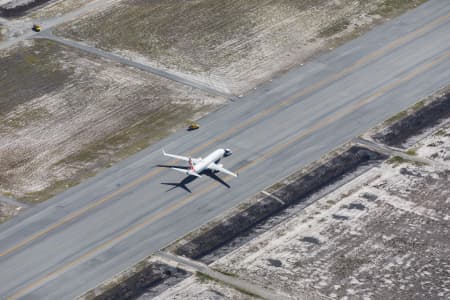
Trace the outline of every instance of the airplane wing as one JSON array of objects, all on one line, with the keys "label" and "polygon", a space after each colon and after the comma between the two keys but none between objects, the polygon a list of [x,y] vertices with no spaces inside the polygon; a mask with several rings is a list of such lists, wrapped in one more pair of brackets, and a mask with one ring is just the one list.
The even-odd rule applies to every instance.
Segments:
[{"label": "airplane wing", "polygon": [[190,175],[198,177],[202,177],[201,175],[196,172],[191,170],[178,168],[174,167],[170,168],[172,169],[182,173],[186,175]]},{"label": "airplane wing", "polygon": [[223,167],[222,165],[218,165],[218,164],[213,163],[208,166],[209,169],[222,172],[232,176],[237,177],[237,174],[230,171],[224,168]]},{"label": "airplane wing", "polygon": [[[162,149],[163,155],[166,156],[181,160],[185,161],[189,161],[190,158],[189,157],[177,155],[166,153],[164,149]],[[200,158],[194,158],[193,157],[192,162],[195,163],[202,159]]]}]

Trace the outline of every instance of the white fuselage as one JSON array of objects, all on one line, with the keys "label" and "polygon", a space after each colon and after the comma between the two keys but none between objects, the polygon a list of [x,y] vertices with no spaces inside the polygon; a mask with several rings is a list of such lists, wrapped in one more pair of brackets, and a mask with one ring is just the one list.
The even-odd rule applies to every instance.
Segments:
[{"label": "white fuselage", "polygon": [[216,162],[222,158],[223,158],[225,154],[225,150],[223,149],[217,149],[217,150],[211,153],[200,161],[198,163],[194,164],[194,171],[198,173],[200,173],[207,169],[210,164]]},{"label": "white fuselage", "polygon": [[188,162],[190,167],[186,168],[179,168],[175,166],[171,166],[171,169],[192,176],[201,177],[200,173],[207,169],[211,170],[213,173],[218,172],[222,172],[232,176],[237,177],[237,173],[233,173],[233,172],[224,168],[222,164],[218,164],[219,160],[224,157],[230,156],[233,152],[229,149],[218,149],[213,152],[204,158],[193,158],[174,154],[166,153],[162,148],[163,155]]},{"label": "white fuselage", "polygon": [[214,163],[223,158],[225,154],[225,150],[223,149],[218,149],[213,152],[194,165],[194,171],[198,173],[200,173],[208,168],[211,163]]}]

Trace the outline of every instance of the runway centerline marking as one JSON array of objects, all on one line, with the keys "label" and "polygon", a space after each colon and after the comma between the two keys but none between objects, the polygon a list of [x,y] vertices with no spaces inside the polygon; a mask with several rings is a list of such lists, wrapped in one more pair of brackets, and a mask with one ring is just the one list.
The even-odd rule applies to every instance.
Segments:
[{"label": "runway centerline marking", "polygon": [[[295,100],[321,88],[326,85],[350,73],[359,67],[384,54],[390,50],[415,38],[429,31],[450,18],[450,13],[449,13],[406,35],[375,51],[360,59],[352,65],[324,79],[323,80],[292,95],[283,101],[270,107],[250,118],[245,122],[235,127],[230,129],[217,137],[195,148],[187,154],[191,156],[205,148],[230,136],[239,130],[284,107],[290,104]],[[164,171],[162,168],[151,172],[129,183],[121,188],[77,211],[70,214],[59,221],[25,239],[14,246],[0,253],[0,258],[14,252],[29,243],[43,236],[61,226],[70,222],[91,210],[95,208],[143,182]],[[173,164],[177,161],[173,160],[168,163]]]},{"label": "runway centerline marking", "polygon": [[[376,92],[370,96],[352,104],[340,110],[336,113],[324,119],[300,133],[293,138],[273,148],[269,151],[251,162],[244,165],[237,170],[239,172],[249,168],[255,164],[255,162],[260,162],[281,151],[299,140],[353,112],[363,106],[372,102],[389,91],[403,83],[408,81],[446,59],[450,58],[450,51],[447,51],[438,58],[430,62],[417,67],[413,71]],[[37,280],[8,297],[7,299],[16,299],[24,295],[29,291],[56,277],[58,275],[81,262],[85,261],[95,254],[116,243],[122,240],[153,222],[157,221],[168,215],[179,208],[217,187],[220,183],[214,182],[195,194],[191,195],[180,201],[173,203],[161,211],[151,216],[142,222],[126,230],[117,236],[106,242],[97,246],[81,256],[75,259],[58,269],[46,275],[42,278]],[[231,179],[231,176],[226,177]]]}]

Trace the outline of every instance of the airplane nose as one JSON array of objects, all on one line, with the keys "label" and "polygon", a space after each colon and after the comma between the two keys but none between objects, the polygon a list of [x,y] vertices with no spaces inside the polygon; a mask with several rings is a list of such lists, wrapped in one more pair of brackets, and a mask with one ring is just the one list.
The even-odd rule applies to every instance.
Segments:
[{"label": "airplane nose", "polygon": [[230,156],[232,153],[233,152],[229,149],[225,149],[225,154],[224,152],[225,156]]}]

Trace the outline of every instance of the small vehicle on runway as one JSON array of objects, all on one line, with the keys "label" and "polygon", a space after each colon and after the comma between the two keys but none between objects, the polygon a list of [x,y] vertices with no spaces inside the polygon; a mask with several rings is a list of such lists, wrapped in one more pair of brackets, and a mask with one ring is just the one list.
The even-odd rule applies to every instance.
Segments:
[{"label": "small vehicle on runway", "polygon": [[195,130],[200,128],[200,125],[198,123],[192,122],[191,122],[187,129],[189,131]]},{"label": "small vehicle on runway", "polygon": [[40,32],[41,30],[41,26],[37,24],[34,24],[32,28],[32,30],[36,32]]}]

